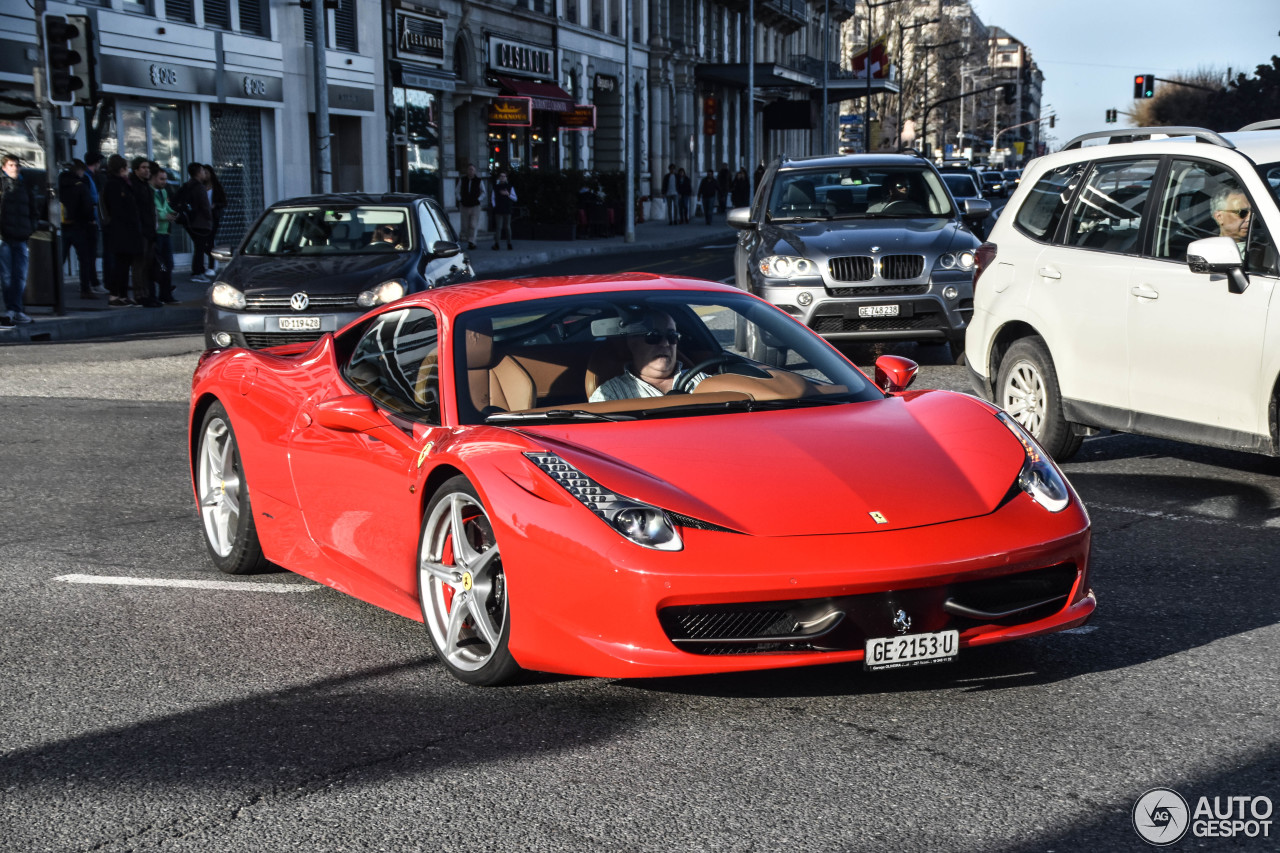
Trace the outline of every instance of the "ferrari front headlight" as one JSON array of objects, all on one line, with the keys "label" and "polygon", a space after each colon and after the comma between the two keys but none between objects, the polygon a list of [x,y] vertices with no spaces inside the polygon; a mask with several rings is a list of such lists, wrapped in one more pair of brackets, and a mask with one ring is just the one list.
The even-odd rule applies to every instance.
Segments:
[{"label": "ferrari front headlight", "polygon": [[771,278],[781,278],[806,277],[818,275],[817,266],[811,261],[805,258],[792,256],[781,256],[771,255],[760,260],[758,266],[762,274]]},{"label": "ferrari front headlight", "polygon": [[1070,501],[1070,491],[1064,476],[1054,462],[1016,421],[1005,412],[998,412],[997,417],[1010,430],[1023,446],[1026,456],[1023,466],[1018,476],[1017,485],[1035,501],[1050,512],[1057,513],[1066,508]]},{"label": "ferrari front headlight", "polygon": [[235,310],[243,310],[246,305],[246,299],[243,292],[226,282],[216,282],[210,290],[210,298],[212,303],[219,307]]},{"label": "ferrari front headlight", "polygon": [[668,551],[682,550],[682,541],[678,531],[665,511],[657,507],[613,493],[591,479],[556,454],[529,452],[525,456],[586,507],[626,538],[646,548]]},{"label": "ferrari front headlight", "polygon": [[401,279],[393,279],[380,284],[359,294],[357,298],[357,305],[368,308],[392,302],[404,296],[406,292],[405,282]]}]

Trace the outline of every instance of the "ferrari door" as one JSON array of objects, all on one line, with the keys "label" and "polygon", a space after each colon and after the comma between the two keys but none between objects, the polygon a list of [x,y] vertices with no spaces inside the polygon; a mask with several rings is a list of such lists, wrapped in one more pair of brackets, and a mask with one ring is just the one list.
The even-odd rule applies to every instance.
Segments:
[{"label": "ferrari door", "polygon": [[345,568],[364,589],[348,591],[384,607],[383,596],[416,596],[416,547],[421,522],[419,497],[411,490],[422,452],[438,428],[437,343],[435,318],[427,308],[408,308],[383,314],[355,333],[361,336],[327,390],[313,400],[297,421],[290,445],[290,463],[294,484],[310,536],[331,559]]}]

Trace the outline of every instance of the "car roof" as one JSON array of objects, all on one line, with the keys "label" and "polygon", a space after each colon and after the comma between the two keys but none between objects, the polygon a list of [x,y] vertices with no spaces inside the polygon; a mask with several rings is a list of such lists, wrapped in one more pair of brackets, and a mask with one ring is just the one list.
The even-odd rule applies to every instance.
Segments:
[{"label": "car roof", "polygon": [[[1156,139],[1144,139],[1083,146],[1062,150],[1045,156],[1041,165],[1048,168],[1086,160],[1135,155],[1160,155],[1175,150],[1185,152],[1192,148],[1197,155],[1213,151],[1223,152],[1236,151],[1257,163],[1272,163],[1280,161],[1280,130],[1264,130],[1242,131],[1213,134],[1207,131],[1199,132],[1218,139],[1217,143],[1187,135],[1179,135]],[[1113,133],[1123,141],[1123,129],[1118,129]],[[1223,145],[1221,141],[1229,142],[1234,148]],[[1147,133],[1158,129],[1149,127]],[[1136,133],[1143,129],[1129,129]]]},{"label": "car roof", "polygon": [[562,276],[521,279],[499,279],[468,282],[430,290],[408,296],[394,304],[400,307],[413,304],[434,305],[444,314],[451,317],[469,310],[555,297],[598,294],[642,290],[658,292],[698,291],[742,295],[743,291],[736,287],[705,280],[635,272],[608,275]]},{"label": "car roof", "polygon": [[906,154],[858,154],[856,155],[818,155],[807,157],[787,158],[782,160],[779,170],[804,169],[838,168],[856,166],[865,167],[918,165],[929,166],[929,162],[918,156]]},{"label": "car roof", "polygon": [[407,205],[419,200],[431,200],[427,196],[405,193],[385,193],[381,194],[359,193],[327,193],[292,198],[278,201],[272,204],[271,208],[300,206],[353,205]]}]

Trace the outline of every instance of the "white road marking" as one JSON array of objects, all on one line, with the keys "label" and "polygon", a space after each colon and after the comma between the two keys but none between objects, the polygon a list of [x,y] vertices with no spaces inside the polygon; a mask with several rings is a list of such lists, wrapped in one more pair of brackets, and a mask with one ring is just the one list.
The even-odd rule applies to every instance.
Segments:
[{"label": "white road marking", "polygon": [[114,576],[98,576],[78,574],[57,576],[52,580],[69,583],[135,586],[192,588],[248,592],[290,593],[311,592],[322,587],[304,583],[274,583],[171,579],[141,578]]}]

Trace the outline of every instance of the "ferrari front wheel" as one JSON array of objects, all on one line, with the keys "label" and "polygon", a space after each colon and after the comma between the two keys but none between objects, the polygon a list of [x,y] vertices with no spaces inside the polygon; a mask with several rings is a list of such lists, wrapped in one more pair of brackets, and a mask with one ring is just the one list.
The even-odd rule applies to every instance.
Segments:
[{"label": "ferrari front wheel", "polygon": [[205,541],[213,562],[221,571],[231,574],[247,574],[265,570],[269,565],[262,551],[255,525],[247,485],[235,435],[225,408],[219,403],[214,403],[205,414],[200,431],[200,439],[196,457],[196,485]]},{"label": "ferrari front wheel", "polygon": [[433,647],[449,672],[460,680],[473,685],[493,686],[511,681],[522,671],[509,652],[510,611],[500,550],[489,517],[473,485],[463,476],[449,479],[432,498],[425,513],[419,549],[418,578],[419,598],[424,620]]}]

